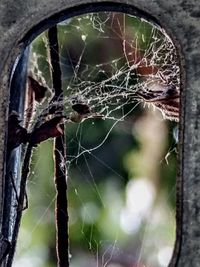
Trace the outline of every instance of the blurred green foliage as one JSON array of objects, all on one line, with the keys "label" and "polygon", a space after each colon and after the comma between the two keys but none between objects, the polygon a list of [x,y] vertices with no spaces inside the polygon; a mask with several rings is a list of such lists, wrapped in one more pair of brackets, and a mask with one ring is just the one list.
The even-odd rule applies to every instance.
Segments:
[{"label": "blurred green foliage", "polygon": [[[70,267],[108,266],[117,267],[133,267],[138,263],[153,267],[164,266],[162,260],[164,256],[169,260],[169,255],[160,253],[166,249],[172,249],[175,236],[175,218],[174,214],[175,204],[176,146],[172,133],[176,123],[164,121],[158,114],[150,109],[138,106],[131,112],[134,104],[130,104],[122,107],[113,113],[116,118],[123,117],[123,113],[131,113],[122,121],[113,120],[89,119],[79,124],[69,123],[65,125],[66,131],[66,142],[68,178],[69,224],[71,263]],[[152,40],[158,39],[156,46],[161,47],[163,33],[152,25],[139,18],[119,13],[108,13],[104,12],[84,15],[67,20],[58,26],[59,34],[60,56],[63,78],[63,86],[66,98],[73,94],[73,88],[80,94],[86,82],[93,84],[102,82],[116,73],[127,64],[117,23],[121,23],[121,33],[126,30],[129,39],[133,35],[133,44],[137,38],[137,53],[142,54],[151,47]],[[54,212],[55,199],[53,161],[52,154],[53,140],[45,142],[34,150],[31,166],[31,172],[28,184],[29,209],[24,213],[21,230],[15,266],[32,266],[45,267],[56,266]],[[48,45],[47,34],[43,33],[32,44],[32,51],[30,61],[30,69],[43,76],[47,84],[51,87],[50,67],[48,59]],[[137,83],[139,79],[136,72],[129,74],[125,71],[118,79],[110,82],[119,85],[126,84],[130,86]],[[114,109],[119,104],[113,103],[110,108]],[[138,203],[133,203],[136,197],[140,197]],[[140,191],[134,193],[137,185]],[[144,190],[149,189],[149,193]]]}]

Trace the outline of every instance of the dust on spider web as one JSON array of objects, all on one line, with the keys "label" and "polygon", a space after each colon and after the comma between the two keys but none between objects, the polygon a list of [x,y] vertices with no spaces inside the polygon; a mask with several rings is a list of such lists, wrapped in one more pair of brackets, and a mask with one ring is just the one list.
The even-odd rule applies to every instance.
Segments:
[{"label": "dust on spider web", "polygon": [[[73,112],[72,106],[75,101],[87,104],[93,113],[102,115],[102,119],[91,119],[77,125],[70,123],[66,123],[67,147],[67,160],[66,164],[69,171],[69,196],[72,202],[78,203],[78,211],[74,210],[73,205],[69,210],[71,220],[70,225],[71,230],[79,233],[82,237],[79,241],[85,248],[87,252],[84,256],[80,248],[80,253],[76,259],[76,253],[72,248],[72,266],[80,266],[80,258],[82,259],[81,266],[88,266],[87,257],[91,266],[128,266],[145,262],[157,261],[145,254],[149,247],[143,243],[151,241],[147,230],[152,226],[150,219],[154,210],[153,208],[144,216],[137,234],[129,225],[124,234],[118,221],[122,220],[122,213],[125,209],[124,190],[128,190],[128,184],[127,177],[121,169],[116,167],[113,163],[102,151],[106,146],[112,148],[105,153],[111,153],[113,158],[115,149],[111,144],[111,139],[116,137],[120,130],[125,131],[128,141],[126,145],[120,145],[127,147],[123,153],[128,154],[130,145],[134,149],[131,140],[133,124],[140,118],[142,111],[138,106],[139,102],[135,93],[146,88],[153,83],[172,84],[179,88],[179,69],[174,45],[164,31],[153,26],[142,19],[120,13],[102,12],[104,13],[93,13],[72,18],[58,25],[60,48],[60,55],[63,79],[65,112],[67,116]],[[42,77],[51,89],[50,68],[48,57],[48,43],[45,33],[33,44],[30,68],[38,77]],[[130,241],[130,247],[122,245],[122,240],[128,237],[136,239],[136,243]],[[88,191],[84,193],[75,175],[83,179]],[[113,225],[111,233],[106,232],[107,225],[102,221],[103,213],[106,220]],[[42,112],[43,106],[37,105],[36,115]],[[41,218],[34,227],[33,233],[42,220]],[[104,188],[97,175],[105,182]],[[78,221],[82,221],[81,226],[75,226]],[[43,218],[47,211],[45,210],[40,217]],[[110,216],[116,216],[115,223]],[[157,259],[158,266],[166,266],[161,264]],[[35,168],[37,168],[38,161],[36,160]],[[108,173],[107,179],[102,178]],[[46,108],[48,103],[44,103]],[[164,160],[164,155],[160,160]],[[99,225],[99,220],[103,226]]]},{"label": "dust on spider web", "polygon": [[[179,89],[179,68],[175,48],[172,42],[163,30],[159,29],[143,20],[132,16],[119,13],[99,12],[101,13],[94,13],[70,19],[58,26],[60,37],[60,55],[63,78],[63,85],[65,97],[65,101],[66,115],[70,112],[73,101],[82,102],[86,102],[93,112],[99,113],[105,118],[115,119],[116,116],[121,115],[119,111],[123,112],[123,107],[128,103],[134,103],[137,99],[136,92],[147,89],[151,83],[159,83],[167,85],[173,84]],[[37,72],[40,64],[38,76],[43,76],[50,86],[49,68],[50,68],[47,58],[48,51],[36,54],[33,49],[32,66]],[[44,43],[42,49],[48,49],[48,42],[44,34],[35,51],[41,47],[43,38]],[[44,66],[41,73],[40,66]]]}]

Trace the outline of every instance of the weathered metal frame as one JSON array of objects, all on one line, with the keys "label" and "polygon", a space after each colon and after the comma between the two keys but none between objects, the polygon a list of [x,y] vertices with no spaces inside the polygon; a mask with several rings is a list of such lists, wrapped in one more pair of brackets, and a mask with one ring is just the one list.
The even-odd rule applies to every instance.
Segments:
[{"label": "weathered metal frame", "polygon": [[176,46],[180,57],[181,73],[181,112],[179,156],[179,175],[177,187],[177,238],[174,255],[169,266],[178,266],[182,267],[193,266],[200,266],[200,168],[199,164],[200,160],[200,79],[200,27],[199,23],[200,13],[200,4],[199,0],[153,0],[149,1],[145,0],[115,0],[111,1],[89,0],[31,0],[27,1],[21,0],[16,1],[12,0],[1,0],[0,5],[0,105],[0,214],[0,222],[1,224],[5,166],[5,147],[9,94],[9,87],[10,77],[15,60],[22,52],[24,48],[37,34],[56,22],[70,16],[93,10],[103,10],[116,7],[117,2],[120,6],[122,12],[125,8],[127,13],[130,4],[130,10],[140,10],[143,15],[148,14],[147,17],[156,21],[166,30],[173,40]]}]

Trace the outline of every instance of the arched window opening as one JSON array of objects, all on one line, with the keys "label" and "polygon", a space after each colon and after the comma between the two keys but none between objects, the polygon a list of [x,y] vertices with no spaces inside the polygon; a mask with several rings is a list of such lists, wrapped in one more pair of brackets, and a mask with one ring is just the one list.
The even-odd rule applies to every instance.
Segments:
[{"label": "arched window opening", "polygon": [[[20,134],[14,144],[8,141],[8,149],[13,150],[23,143],[31,149],[22,153],[23,164],[21,177],[26,172],[24,178],[28,177],[29,167],[26,163],[26,157],[30,158],[33,152],[27,187],[28,209],[23,217],[16,257],[16,266],[54,266],[56,261],[55,250],[55,236],[53,208],[56,197],[53,182],[54,172],[52,152],[53,142],[51,138],[63,136],[55,148],[54,156],[59,157],[57,178],[67,173],[68,193],[68,215],[64,214],[69,228],[71,267],[98,266],[122,267],[143,266],[159,267],[168,266],[173,250],[175,239],[175,187],[179,108],[180,72],[177,53],[174,44],[164,29],[132,14],[107,11],[102,11],[75,16],[60,23],[38,36],[29,47],[29,60],[23,120],[21,125],[15,108],[10,107],[10,120]],[[20,204],[27,203],[26,193],[19,200],[20,192],[15,190],[15,205],[18,209]],[[9,175],[12,184],[14,174]]]}]

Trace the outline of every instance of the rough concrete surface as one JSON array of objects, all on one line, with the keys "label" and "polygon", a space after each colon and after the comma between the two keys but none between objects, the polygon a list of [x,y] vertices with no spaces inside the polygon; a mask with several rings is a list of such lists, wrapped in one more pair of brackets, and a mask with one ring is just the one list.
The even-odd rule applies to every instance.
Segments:
[{"label": "rough concrete surface", "polygon": [[[178,183],[178,209],[177,216],[178,224],[177,228],[178,242],[177,240],[174,256],[171,262],[171,266],[187,267],[200,266],[200,163],[200,74],[200,13],[200,0],[120,0],[114,0],[114,4],[121,3],[121,8],[125,4],[129,4],[151,15],[158,20],[172,38],[179,49],[182,69],[182,107],[181,126],[182,128],[180,150],[180,174],[181,178]],[[38,25],[41,22],[62,11],[62,14],[73,15],[77,12],[83,12],[87,10],[80,6],[81,4],[92,3],[99,3],[98,8],[104,8],[105,4],[104,1],[86,0],[31,0],[27,1],[21,0],[16,1],[12,0],[1,0],[0,4],[0,102],[0,201],[2,198],[2,190],[4,171],[4,155],[5,133],[8,104],[9,90],[9,83],[10,73],[14,62],[23,47],[23,39],[30,35],[30,30]],[[37,30],[41,32],[42,23]],[[72,7],[69,14],[67,10]],[[3,207],[0,202],[0,209]],[[43,29],[48,26],[43,25]],[[58,16],[53,18],[58,19]]]}]

